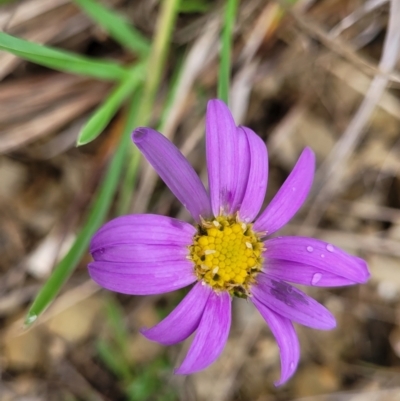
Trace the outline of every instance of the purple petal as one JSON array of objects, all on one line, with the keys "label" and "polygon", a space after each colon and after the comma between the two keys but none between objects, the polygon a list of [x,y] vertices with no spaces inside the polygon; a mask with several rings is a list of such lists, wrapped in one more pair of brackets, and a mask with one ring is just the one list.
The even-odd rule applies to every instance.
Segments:
[{"label": "purple petal", "polygon": [[180,367],[174,373],[181,374],[190,374],[201,370],[207,367],[216,360],[222,351],[227,340],[231,323],[231,296],[226,292],[216,293],[212,291],[208,300],[195,336],[186,356]]},{"label": "purple petal", "polygon": [[180,245],[154,245],[131,243],[133,244],[124,244],[112,246],[108,246],[97,250],[92,253],[92,256],[95,261],[116,262],[123,262],[131,264],[129,265],[138,264],[143,265],[143,263],[166,262],[181,260],[185,259],[189,254],[189,250],[187,247]]},{"label": "purple petal", "polygon": [[277,386],[284,384],[294,373],[298,364],[300,356],[300,347],[297,335],[292,323],[289,319],[285,318],[274,312],[253,297],[251,299],[254,304],[266,321],[277,341],[280,350],[281,366],[281,376],[279,381],[274,383]]},{"label": "purple petal", "polygon": [[131,274],[137,276],[142,276],[153,275],[155,279],[172,277],[176,273],[187,274],[186,271],[189,272],[194,271],[193,262],[185,258],[176,257],[175,260],[166,261],[160,260],[152,262],[123,262],[97,261],[91,262],[89,266],[92,268],[115,274]]},{"label": "purple petal", "polygon": [[101,286],[109,290],[125,294],[142,295],[158,294],[173,291],[184,287],[196,281],[196,277],[193,266],[193,262],[185,259],[173,261],[165,262],[130,263],[95,261],[88,265],[89,274],[94,281]]},{"label": "purple petal", "polygon": [[238,151],[238,137],[234,120],[227,106],[220,100],[210,100],[207,105],[206,124],[206,147],[208,174],[211,200],[212,210],[215,217],[222,213],[229,214],[235,195],[237,184],[237,172],[239,168]]},{"label": "purple petal", "polygon": [[331,287],[353,285],[358,283],[348,279],[337,275],[337,274],[308,265],[302,263],[277,259],[269,259],[264,262],[263,271],[270,277],[281,280],[303,285],[309,285],[321,287]]},{"label": "purple petal", "polygon": [[269,235],[283,227],[295,214],[303,204],[308,194],[311,187],[314,175],[315,165],[315,156],[313,152],[310,148],[305,148],[295,166],[290,174],[271,202],[263,212],[257,219],[254,225],[254,231],[267,232]]},{"label": "purple petal", "polygon": [[168,139],[158,132],[149,128],[140,127],[135,130],[132,135],[133,141],[169,188],[179,200],[188,210],[196,221],[200,223],[200,216],[205,217],[210,217],[211,213],[210,200],[202,182],[193,168],[177,148]]},{"label": "purple petal", "polygon": [[194,227],[181,221],[167,217],[154,215],[129,215],[112,220],[101,228],[92,239],[90,250],[95,261],[88,266],[89,273],[93,280],[105,288],[114,291],[130,294],[142,295],[163,293],[184,287],[196,281],[193,262],[187,259],[189,252],[188,248],[196,231]]},{"label": "purple petal", "polygon": [[266,249],[265,254],[266,259],[278,259],[296,262],[316,268],[315,273],[321,274],[320,270],[331,274],[340,276],[357,283],[364,283],[369,279],[370,275],[366,262],[359,258],[348,254],[342,250],[326,242],[311,238],[303,237],[277,237],[265,241],[265,245]]},{"label": "purple petal", "polygon": [[256,278],[257,282],[251,289],[252,295],[260,302],[277,313],[284,317],[301,324],[310,327],[323,330],[328,330],[334,328],[336,324],[335,318],[327,309],[310,297],[301,291],[283,281],[270,278],[265,273],[259,273]]},{"label": "purple petal", "polygon": [[198,328],[207,301],[212,291],[210,287],[205,285],[201,282],[198,282],[174,310],[163,320],[155,326],[153,328],[140,330],[143,335],[150,340],[158,342],[164,345],[171,345],[184,340],[192,334]]},{"label": "purple petal", "polygon": [[[267,186],[268,172],[268,155],[266,146],[259,136],[250,129],[245,127],[240,127],[246,135],[248,142],[250,157],[250,165],[245,193],[242,199],[239,214],[241,220],[248,222],[253,221],[259,212],[264,199]],[[239,168],[239,173],[240,175],[241,168]]]},{"label": "purple petal", "polygon": [[187,223],[173,218],[162,216],[147,214],[139,214],[137,215],[129,215],[120,217],[112,220],[104,225],[93,237],[90,246],[90,251],[92,254],[96,251],[113,246],[119,246],[125,244],[171,245],[180,246],[189,246],[192,242],[197,229]]},{"label": "purple petal", "polygon": [[239,168],[236,169],[236,187],[231,205],[228,213],[233,215],[238,211],[241,206],[244,197],[246,193],[246,189],[248,185],[249,180],[250,164],[251,153],[250,152],[249,145],[246,133],[242,127],[238,127],[236,130],[236,135],[238,140],[237,147],[237,159],[240,164]]}]

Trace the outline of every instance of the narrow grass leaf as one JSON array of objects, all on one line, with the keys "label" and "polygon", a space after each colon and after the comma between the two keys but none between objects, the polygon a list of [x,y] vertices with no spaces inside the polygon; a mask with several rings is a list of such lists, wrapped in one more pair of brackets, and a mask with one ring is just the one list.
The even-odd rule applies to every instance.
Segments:
[{"label": "narrow grass leaf", "polygon": [[86,251],[91,238],[95,232],[103,222],[110,207],[116,188],[118,184],[130,140],[130,135],[135,123],[139,100],[139,91],[133,97],[132,101],[127,111],[127,119],[122,137],[115,154],[111,162],[104,179],[89,213],[86,223],[78,235],[74,243],[67,254],[58,264],[49,278],[39,292],[28,312],[25,321],[25,325],[30,326],[50,304],[54,299],[63,285],[72,273]]},{"label": "narrow grass leaf", "polygon": [[177,91],[179,87],[181,81],[186,59],[183,55],[179,55],[177,59],[176,64],[170,82],[166,99],[157,129],[159,132],[163,132],[168,119],[172,108],[176,99]]},{"label": "narrow grass leaf", "polygon": [[24,59],[41,65],[47,67],[64,72],[74,73],[80,75],[93,77],[104,80],[121,80],[126,74],[126,69],[116,63],[102,60],[96,60],[69,52],[45,46],[22,39],[0,32],[0,49],[11,53]]},{"label": "narrow grass leaf", "polygon": [[179,9],[180,12],[187,13],[204,13],[210,9],[211,3],[207,3],[206,1],[202,0],[182,0]]},{"label": "narrow grass leaf", "polygon": [[96,349],[99,356],[103,362],[118,378],[128,381],[132,380],[132,374],[129,367],[125,362],[123,356],[109,344],[105,340],[99,339],[96,344]]},{"label": "narrow grass leaf", "polygon": [[[141,158],[141,154],[138,149],[134,147],[126,169],[125,176],[122,184],[118,201],[117,212],[118,215],[126,214],[128,212],[132,199],[132,189],[135,185],[137,176],[137,172],[139,164]],[[184,58],[180,57],[174,70],[169,87],[167,97],[157,129],[158,131],[163,132],[170,111],[176,99],[177,92],[182,76],[184,62]],[[146,125],[142,121],[141,124]]]},{"label": "narrow grass leaf", "polygon": [[128,76],[114,89],[110,95],[102,105],[99,106],[82,129],[77,140],[77,145],[80,146],[89,143],[99,136],[116,113],[123,102],[140,84],[143,78],[143,65],[138,65],[133,67]]},{"label": "narrow grass leaf", "polygon": [[130,207],[132,202],[132,197],[133,195],[132,190],[135,186],[137,178],[137,173],[141,158],[141,153],[135,145],[132,149],[131,147],[130,157],[126,159],[126,164],[119,195],[117,205],[117,215],[122,215],[128,213]]},{"label": "narrow grass leaf", "polygon": [[165,71],[165,66],[171,42],[172,33],[175,26],[175,22],[179,11],[180,0],[164,0],[161,4],[161,8],[157,23],[155,37],[153,38],[151,50],[148,60],[148,64],[146,80],[144,86],[143,97],[139,114],[139,125],[147,125],[150,119],[153,109],[154,102],[158,91],[162,75]]},{"label": "narrow grass leaf", "polygon": [[147,56],[150,50],[150,46],[149,41],[124,18],[116,12],[104,6],[95,0],[74,0],[76,4],[80,7],[114,39],[124,47],[143,57]]},{"label": "narrow grass leaf", "polygon": [[[161,10],[158,18],[155,36],[152,42],[151,52],[148,58],[148,64],[146,80],[145,80],[138,120],[138,125],[143,126],[148,125],[153,111],[154,103],[160,84],[162,74],[165,70],[165,66],[170,46],[172,34],[179,9],[180,0],[164,0],[161,4]],[[132,194],[132,190],[136,177],[135,173],[139,159],[138,152],[136,149],[134,155],[127,167],[121,194],[121,198],[118,209],[120,213],[126,213],[131,203]]]},{"label": "narrow grass leaf", "polygon": [[235,22],[238,5],[238,0],[227,0],[224,17],[224,23],[222,37],[222,45],[220,58],[220,62],[218,86],[218,98],[222,99],[227,105],[229,100],[229,91],[231,68],[231,58],[232,36],[234,26]]},{"label": "narrow grass leaf", "polygon": [[119,351],[123,356],[127,356],[128,349],[129,335],[125,326],[124,320],[123,311],[120,305],[116,300],[111,297],[109,297],[106,301],[105,307],[107,316],[108,323],[112,331],[113,337],[115,341],[115,344]]},{"label": "narrow grass leaf", "polygon": [[179,398],[165,378],[164,372],[168,371],[171,367],[166,358],[160,355],[155,359],[146,363],[146,369],[138,367],[135,370],[135,378],[126,387],[126,391],[129,401],[145,401],[149,400],[166,401],[175,401]]}]

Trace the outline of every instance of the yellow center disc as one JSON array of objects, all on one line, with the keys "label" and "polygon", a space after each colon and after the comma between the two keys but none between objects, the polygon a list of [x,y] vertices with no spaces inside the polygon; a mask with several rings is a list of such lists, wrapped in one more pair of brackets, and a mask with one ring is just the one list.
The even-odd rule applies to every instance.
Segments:
[{"label": "yellow center disc", "polygon": [[190,258],[195,264],[195,271],[198,278],[217,290],[224,290],[228,291],[233,295],[245,298],[248,294],[249,285],[255,282],[254,278],[260,272],[263,260],[262,257],[263,245],[258,236],[252,229],[252,225],[239,222],[235,217],[219,216],[211,221],[203,221],[199,227],[194,239],[193,243],[190,247]]}]

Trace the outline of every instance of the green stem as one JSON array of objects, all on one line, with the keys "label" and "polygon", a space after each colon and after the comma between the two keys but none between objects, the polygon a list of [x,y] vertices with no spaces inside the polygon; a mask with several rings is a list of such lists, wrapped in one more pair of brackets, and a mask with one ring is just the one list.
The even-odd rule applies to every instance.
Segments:
[{"label": "green stem", "polygon": [[136,92],[133,97],[127,112],[127,119],[122,137],[115,154],[111,162],[104,179],[89,213],[86,223],[78,235],[73,245],[69,251],[55,268],[50,277],[42,287],[30,308],[26,317],[25,322],[26,326],[32,324],[54,299],[63,285],[72,273],[86,251],[91,238],[95,232],[103,222],[110,207],[119,179],[123,167],[127,149],[130,141],[130,135],[137,113],[140,99]]},{"label": "green stem", "polygon": [[[179,8],[179,4],[180,0],[163,0],[154,40],[148,61],[147,75],[144,85],[143,94],[137,122],[139,126],[145,126],[149,124],[156,96],[161,80],[162,74],[165,69],[166,60],[170,45],[172,34]],[[140,159],[140,155],[135,148],[132,154],[130,162],[128,164],[121,192],[120,201],[118,207],[118,213],[123,214],[128,212],[131,203],[132,193],[136,177],[135,173]]]},{"label": "green stem", "polygon": [[139,125],[147,125],[150,120],[155,98],[158,90],[162,75],[165,69],[165,64],[171,41],[172,34],[179,8],[179,4],[180,0],[164,0],[162,3],[159,19],[158,19],[155,37],[148,61],[148,72],[144,86],[144,90],[139,115]]},{"label": "green stem", "polygon": [[131,145],[130,160],[127,160],[127,168],[125,173],[124,180],[121,187],[120,194],[117,205],[117,215],[121,215],[126,214],[130,207],[132,196],[132,192],[135,185],[137,176],[137,172],[139,165],[141,159],[139,150],[135,146]]},{"label": "green stem", "polygon": [[229,92],[231,68],[231,59],[232,37],[233,30],[235,22],[238,5],[238,0],[227,0],[224,17],[224,26],[222,34],[222,46],[220,58],[220,62],[218,86],[218,98],[222,100],[227,104],[229,100]]}]

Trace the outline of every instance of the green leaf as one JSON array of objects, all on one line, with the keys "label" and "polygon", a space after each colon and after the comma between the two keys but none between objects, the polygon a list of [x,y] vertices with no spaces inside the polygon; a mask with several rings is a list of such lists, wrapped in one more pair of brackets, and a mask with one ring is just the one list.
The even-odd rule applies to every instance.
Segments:
[{"label": "green leaf", "polygon": [[79,233],[74,243],[67,254],[58,264],[49,278],[39,292],[28,312],[25,321],[25,325],[30,326],[50,304],[54,299],[63,285],[72,273],[86,251],[91,238],[95,232],[100,226],[104,220],[109,209],[116,189],[130,142],[130,135],[135,123],[137,115],[138,105],[140,101],[140,91],[136,91],[127,112],[127,119],[122,137],[115,154],[111,162],[104,179],[89,213],[86,223]]},{"label": "green leaf", "polygon": [[220,58],[220,62],[218,86],[218,98],[222,99],[227,105],[229,98],[229,91],[231,68],[231,58],[232,34],[235,22],[236,15],[238,4],[238,0],[227,0],[224,17],[224,24],[222,36],[222,46]]},{"label": "green leaf", "polygon": [[[162,74],[165,70],[166,63],[172,35],[179,8],[180,0],[164,0],[161,4],[161,9],[157,25],[155,36],[152,42],[152,48],[148,60],[147,75],[145,80],[138,121],[138,125],[143,126],[148,125],[153,111],[155,99],[160,86]],[[139,160],[138,153],[134,152],[129,164],[127,167],[118,210],[122,213],[126,213],[129,207],[131,201],[132,193],[131,189],[136,178],[135,172]]]},{"label": "green leaf", "polygon": [[126,20],[120,15],[114,11],[106,7],[94,0],[74,0],[78,5],[114,39],[124,47],[133,51],[143,57],[147,56],[150,50],[150,46],[149,41]]},{"label": "green leaf", "polygon": [[99,356],[102,360],[113,373],[120,379],[128,381],[132,380],[132,374],[129,367],[126,363],[122,355],[116,350],[112,348],[106,341],[101,339],[96,342],[96,349]]},{"label": "green leaf", "polygon": [[[139,151],[136,147],[132,150],[132,154],[129,160],[129,164],[128,164],[120,191],[120,195],[118,202],[117,210],[119,215],[127,213],[131,204],[132,196],[132,188],[134,187],[136,180],[136,173],[141,156]],[[159,124],[157,126],[157,131],[163,132],[169,114],[175,100],[182,75],[184,63],[183,57],[179,57],[171,79],[170,88],[169,86],[166,102],[165,102]]]},{"label": "green leaf", "polygon": [[183,55],[179,55],[175,63],[175,67],[171,77],[167,95],[166,99],[159,122],[156,129],[160,132],[163,132],[168,118],[170,114],[172,108],[176,99],[177,91],[181,83],[182,76],[185,65],[186,60]]},{"label": "green leaf", "polygon": [[129,401],[145,401],[149,400],[162,401],[168,401],[177,400],[178,398],[170,384],[166,379],[167,377],[164,372],[171,369],[170,363],[164,358],[166,357],[160,355],[159,357],[147,363],[145,369],[136,369],[136,374],[134,378],[126,387],[126,391]]},{"label": "green leaf", "polygon": [[140,84],[143,78],[144,65],[140,64],[132,68],[128,75],[112,92],[106,100],[93,114],[82,129],[79,135],[77,142],[78,146],[86,144],[98,137],[113,117],[123,102]]},{"label": "green leaf", "polygon": [[93,77],[105,80],[121,80],[126,74],[126,70],[116,63],[107,61],[92,59],[88,57],[77,55],[73,53],[56,49],[31,42],[0,32],[0,50],[5,50],[26,60],[57,70],[87,76]]},{"label": "green leaf", "polygon": [[117,206],[117,215],[122,215],[128,213],[129,209],[131,205],[132,197],[132,190],[135,186],[137,178],[137,173],[141,158],[141,154],[136,146],[131,149],[130,156],[127,160],[127,164],[125,167],[124,175],[122,179],[122,184],[120,190]]},{"label": "green leaf", "polygon": [[129,335],[124,322],[124,313],[120,305],[116,300],[109,296],[106,302],[105,308],[109,325],[112,331],[113,338],[115,342],[116,348],[122,354],[123,358],[126,358],[128,354],[128,349]]},{"label": "green leaf", "polygon": [[144,86],[143,97],[139,114],[139,125],[147,125],[151,117],[153,111],[154,103],[160,84],[162,76],[165,71],[165,67],[168,53],[170,48],[172,35],[179,8],[180,0],[165,0],[161,2],[161,8],[156,27],[156,31],[152,43],[151,52],[148,59],[147,75]]},{"label": "green leaf", "polygon": [[210,8],[211,4],[206,2],[203,0],[184,0],[186,1],[181,1],[181,3],[179,7],[179,12],[186,13],[203,13],[207,12]]}]

